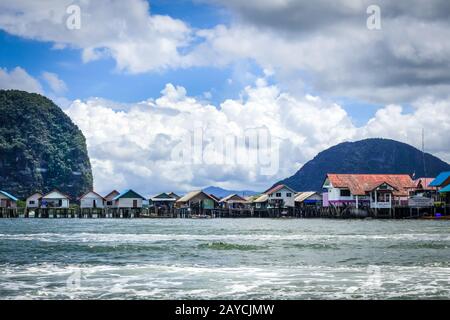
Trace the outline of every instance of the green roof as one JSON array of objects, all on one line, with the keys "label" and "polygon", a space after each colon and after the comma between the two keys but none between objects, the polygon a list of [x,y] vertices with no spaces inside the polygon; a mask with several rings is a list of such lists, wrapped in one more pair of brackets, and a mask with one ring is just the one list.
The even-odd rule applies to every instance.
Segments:
[{"label": "green roof", "polygon": [[123,192],[116,196],[113,200],[117,200],[121,198],[142,198],[144,200],[146,199],[134,191],[130,189]]}]

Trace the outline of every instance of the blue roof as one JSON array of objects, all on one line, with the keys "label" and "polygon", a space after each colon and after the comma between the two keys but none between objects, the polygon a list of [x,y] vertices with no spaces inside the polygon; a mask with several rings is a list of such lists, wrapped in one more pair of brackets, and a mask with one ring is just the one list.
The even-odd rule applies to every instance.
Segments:
[{"label": "blue roof", "polygon": [[445,181],[446,180],[450,177],[450,171],[446,171],[448,172],[443,172],[438,175],[429,185],[429,186],[436,187],[440,187]]},{"label": "blue roof", "polygon": [[448,185],[439,191],[441,193],[449,193],[450,191],[450,184]]},{"label": "blue roof", "polygon": [[0,193],[14,201],[18,201],[18,198],[17,198],[5,191],[0,190]]}]

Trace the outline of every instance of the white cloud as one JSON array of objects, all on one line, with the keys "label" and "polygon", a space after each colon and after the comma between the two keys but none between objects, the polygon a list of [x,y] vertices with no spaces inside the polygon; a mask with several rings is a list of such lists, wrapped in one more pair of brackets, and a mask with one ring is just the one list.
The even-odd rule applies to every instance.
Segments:
[{"label": "white cloud", "polygon": [[14,89],[37,93],[42,93],[43,91],[41,85],[38,80],[37,80],[26,72],[23,68],[17,67],[9,71],[6,69],[0,68],[0,89]]},{"label": "white cloud", "polygon": [[57,74],[49,72],[42,72],[42,77],[47,83],[50,87],[53,92],[57,94],[59,94],[63,93],[67,91],[67,87],[64,81],[59,78]]},{"label": "white cloud", "polygon": [[[247,87],[244,91],[241,100],[226,100],[218,107],[206,104],[188,96],[185,89],[168,84],[161,93],[161,97],[125,107],[126,111],[120,111],[114,102],[110,108],[108,101],[97,99],[75,102],[65,111],[85,134],[93,167],[96,188],[105,193],[109,188],[119,188],[132,187],[149,193],[165,190],[184,191],[213,184],[239,188],[249,188],[264,189],[277,179],[282,178],[296,171],[299,163],[307,160],[319,150],[352,137],[355,129],[344,110],[338,105],[310,97],[297,99],[279,91],[277,87],[268,85],[260,79],[257,86]],[[246,130],[254,128],[268,128],[274,141],[279,141],[282,155],[280,162],[280,170],[271,176],[260,175],[260,163],[232,163],[219,165],[214,163],[203,162],[199,164],[176,161],[172,155],[172,149],[199,127],[202,127],[205,140],[205,148],[212,147],[214,137],[244,136]]]},{"label": "white cloud", "polygon": [[[5,0],[0,2],[0,28],[12,34],[27,38],[55,43],[54,48],[59,49],[69,46],[82,49],[82,58],[86,62],[110,56],[114,59],[119,70],[136,73],[178,66],[182,64],[180,50],[189,44],[191,29],[183,22],[168,16],[158,15],[150,15],[148,2],[143,0],[117,1],[110,0],[80,1],[75,3],[71,0],[49,0],[45,2],[20,0]],[[67,7],[73,4],[79,5],[81,10],[81,28],[72,30],[66,27],[66,22],[70,15],[66,13]]]},{"label": "white cloud", "polygon": [[[212,185],[218,185],[229,188],[262,190],[280,179],[291,175],[303,164],[314,157],[319,152],[342,141],[352,141],[370,137],[382,137],[394,139],[420,147],[422,127],[429,128],[426,132],[426,143],[427,151],[442,157],[446,161],[450,160],[450,145],[448,139],[443,139],[449,132],[450,115],[444,111],[449,107],[450,102],[425,100],[415,104],[413,112],[406,113],[401,106],[389,105],[380,109],[368,123],[361,127],[356,127],[341,106],[314,96],[294,97],[275,86],[267,84],[264,79],[258,79],[257,84],[245,88],[239,100],[228,99],[217,108],[188,96],[185,88],[167,84],[158,99],[124,106],[123,110],[119,110],[118,104],[101,99],[79,100],[73,102],[66,112],[85,134],[93,167],[95,186],[100,192],[107,192],[111,189],[131,187],[150,194],[161,191],[185,191]],[[280,157],[279,170],[276,174],[267,176],[260,174],[261,163],[256,162],[219,165],[211,163],[194,164],[176,160],[172,156],[172,150],[200,124],[203,129],[205,140],[205,150],[213,142],[211,138],[216,135],[226,136],[241,135],[249,128],[268,128],[273,140],[280,142]]]}]

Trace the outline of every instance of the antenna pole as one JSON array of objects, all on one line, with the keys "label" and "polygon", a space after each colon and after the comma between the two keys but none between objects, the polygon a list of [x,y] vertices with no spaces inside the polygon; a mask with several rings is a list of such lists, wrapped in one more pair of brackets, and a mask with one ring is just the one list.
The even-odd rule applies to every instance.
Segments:
[{"label": "antenna pole", "polygon": [[424,173],[424,177],[427,177],[426,165],[425,160],[425,150],[424,133],[424,128],[422,128],[422,147],[423,163]]}]

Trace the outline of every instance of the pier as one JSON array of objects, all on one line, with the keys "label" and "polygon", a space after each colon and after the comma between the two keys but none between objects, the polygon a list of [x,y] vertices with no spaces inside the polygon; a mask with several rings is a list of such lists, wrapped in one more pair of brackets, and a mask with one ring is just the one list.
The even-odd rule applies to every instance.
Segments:
[{"label": "pier", "polygon": [[273,208],[260,209],[252,208],[226,209],[222,208],[206,209],[173,208],[161,210],[153,207],[149,208],[32,208],[0,208],[0,218],[40,218],[55,219],[59,218],[98,219],[103,219],[158,218],[320,218],[341,219],[362,218],[385,219],[411,219],[441,217],[446,217],[450,216],[450,205],[439,207],[427,207],[415,208],[404,206],[399,206],[388,209],[356,208],[352,207],[303,207]]}]

